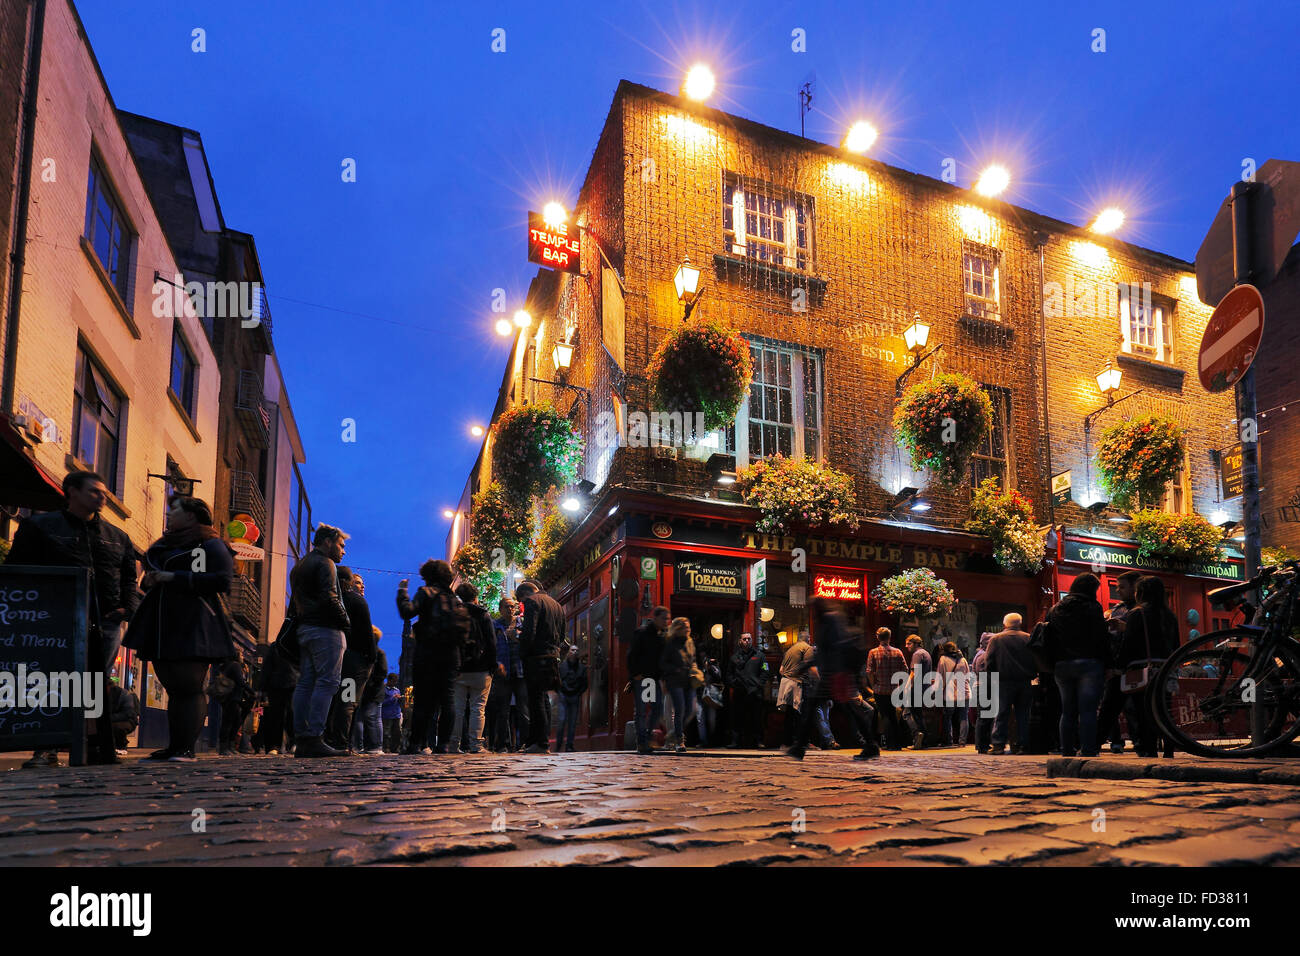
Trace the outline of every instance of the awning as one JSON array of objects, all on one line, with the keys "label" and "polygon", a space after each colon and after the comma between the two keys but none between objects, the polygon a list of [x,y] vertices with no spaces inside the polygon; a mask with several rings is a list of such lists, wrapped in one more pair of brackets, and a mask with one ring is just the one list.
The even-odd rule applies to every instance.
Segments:
[{"label": "awning", "polygon": [[61,509],[65,503],[60,481],[51,476],[32,456],[27,442],[7,415],[0,415],[0,505],[45,511]]}]

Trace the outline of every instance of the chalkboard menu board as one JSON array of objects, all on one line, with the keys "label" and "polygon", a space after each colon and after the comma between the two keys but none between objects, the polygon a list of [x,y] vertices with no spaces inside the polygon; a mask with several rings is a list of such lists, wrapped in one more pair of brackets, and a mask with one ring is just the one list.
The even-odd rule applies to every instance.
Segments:
[{"label": "chalkboard menu board", "polygon": [[[87,671],[88,573],[84,568],[0,565],[0,751],[67,748],[74,765],[85,762],[85,719],[83,711],[87,703],[88,680]],[[106,687],[95,687],[102,706],[108,706]]]}]

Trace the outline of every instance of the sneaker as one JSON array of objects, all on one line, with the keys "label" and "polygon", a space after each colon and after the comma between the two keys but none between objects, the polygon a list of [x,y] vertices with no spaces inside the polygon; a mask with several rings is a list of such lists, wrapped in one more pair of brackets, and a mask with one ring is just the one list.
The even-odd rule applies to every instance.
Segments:
[{"label": "sneaker", "polygon": [[877,747],[873,748],[865,748],[851,759],[857,761],[864,761],[876,759],[880,757],[880,749]]},{"label": "sneaker", "polygon": [[483,752],[483,748],[479,747],[471,747],[471,748],[463,752],[467,754],[479,754]]},{"label": "sneaker", "polygon": [[272,749],[266,752],[268,756],[279,756],[280,752],[276,749]]},{"label": "sneaker", "polygon": [[23,763],[23,768],[59,767],[60,765],[57,751],[48,751],[44,752],[35,752],[33,756]]},{"label": "sneaker", "polygon": [[534,754],[549,754],[550,752],[549,745],[545,746],[538,744],[533,744],[524,749],[523,753]]},{"label": "sneaker", "polygon": [[153,752],[145,759],[161,761],[166,761],[173,753],[172,748],[168,747]]},{"label": "sneaker", "polygon": [[675,752],[679,754],[683,754],[687,752],[686,745],[678,744],[675,749]]},{"label": "sneaker", "polygon": [[1110,745],[1110,749],[1113,754],[1119,754],[1123,752],[1125,748],[1125,743],[1122,741],[1118,743],[1113,743]]},{"label": "sneaker", "polygon": [[126,757],[129,752],[127,749],[116,749],[115,752],[117,756],[122,757]]},{"label": "sneaker", "polygon": [[196,758],[193,751],[181,751],[173,754],[167,758],[167,762],[175,762],[182,763],[195,762]]},{"label": "sneaker", "polygon": [[924,749],[925,745],[925,733],[919,730],[914,736],[913,743],[913,750],[919,750]]}]

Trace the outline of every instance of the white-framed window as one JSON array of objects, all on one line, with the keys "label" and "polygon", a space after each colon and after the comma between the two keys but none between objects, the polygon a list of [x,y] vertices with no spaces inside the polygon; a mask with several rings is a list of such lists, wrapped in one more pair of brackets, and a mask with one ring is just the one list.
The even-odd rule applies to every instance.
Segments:
[{"label": "white-framed window", "polygon": [[1178,474],[1166,487],[1159,509],[1170,514],[1187,514],[1191,509],[1192,496],[1191,492],[1190,465],[1185,452],[1183,463]]},{"label": "white-framed window", "polygon": [[1118,308],[1123,352],[1165,363],[1173,362],[1173,310],[1169,302],[1151,294],[1149,283],[1120,283],[1118,287]]},{"label": "white-framed window", "polygon": [[747,400],[743,401],[734,424],[710,433],[689,451],[690,457],[704,457],[719,451],[735,455],[737,466],[742,467],[752,461],[778,453],[788,457],[822,458],[823,412],[823,367],[821,351],[765,339],[749,338],[754,371]]},{"label": "white-framed window", "polygon": [[724,180],[722,211],[724,246],[728,252],[791,269],[809,270],[812,263],[813,197],[728,172]]},{"label": "white-framed window", "polygon": [[971,483],[973,488],[977,488],[983,480],[992,477],[997,478],[1003,490],[1007,488],[1009,470],[1009,440],[1011,433],[1011,392],[1007,388],[982,384],[981,388],[989,398],[993,408],[993,424],[980,446],[971,455]]},{"label": "white-framed window", "polygon": [[976,243],[964,241],[962,252],[962,272],[966,314],[982,319],[1000,321],[1000,291],[999,254],[996,249]]}]

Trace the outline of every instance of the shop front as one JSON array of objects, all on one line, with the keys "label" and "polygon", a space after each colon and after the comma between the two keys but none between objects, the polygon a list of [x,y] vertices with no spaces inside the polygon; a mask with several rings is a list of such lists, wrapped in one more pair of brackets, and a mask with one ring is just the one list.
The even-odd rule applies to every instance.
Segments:
[{"label": "shop front", "polygon": [[1170,607],[1179,621],[1179,643],[1184,643],[1204,633],[1229,627],[1240,622],[1234,614],[1211,607],[1207,594],[1214,589],[1244,580],[1244,559],[1238,554],[1230,551],[1225,558],[1209,562],[1187,563],[1142,557],[1137,542],[1098,535],[1073,534],[1068,532],[1058,537],[1055,588],[1058,596],[1063,595],[1078,574],[1093,572],[1103,581],[1098,597],[1104,609],[1109,610],[1120,603],[1117,590],[1119,576],[1130,569],[1158,577],[1164,582]]}]

